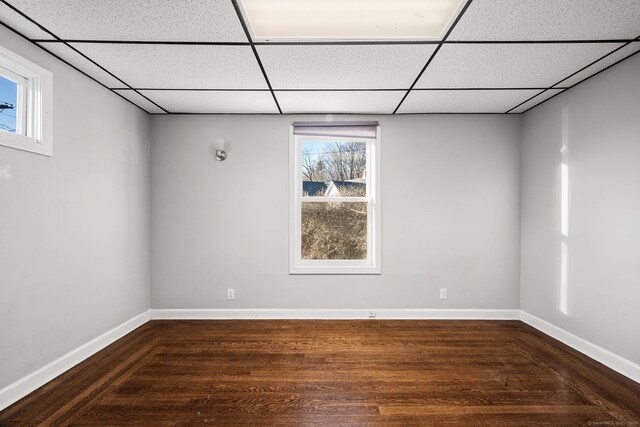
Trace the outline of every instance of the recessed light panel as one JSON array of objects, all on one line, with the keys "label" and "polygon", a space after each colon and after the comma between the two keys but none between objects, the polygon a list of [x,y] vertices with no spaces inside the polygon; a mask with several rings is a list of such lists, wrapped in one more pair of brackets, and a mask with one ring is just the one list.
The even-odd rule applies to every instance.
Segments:
[{"label": "recessed light panel", "polygon": [[285,41],[308,40],[348,41],[367,40],[440,40],[461,8],[462,0],[241,0],[242,7],[255,41]]}]

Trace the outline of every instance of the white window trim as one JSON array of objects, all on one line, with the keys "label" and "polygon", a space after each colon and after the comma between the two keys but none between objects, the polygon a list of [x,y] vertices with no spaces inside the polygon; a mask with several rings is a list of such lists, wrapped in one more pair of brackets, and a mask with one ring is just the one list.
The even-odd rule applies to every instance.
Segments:
[{"label": "white window trim", "polygon": [[302,188],[299,184],[302,178],[300,163],[302,157],[301,146],[294,132],[294,127],[290,126],[289,132],[290,138],[289,161],[290,176],[289,185],[289,274],[331,274],[335,275],[344,274],[381,274],[381,255],[380,244],[381,228],[380,169],[380,126],[376,127],[376,140],[367,139],[367,159],[369,183],[367,187],[367,197],[339,197],[335,198],[319,197],[305,197],[306,202],[321,201],[328,203],[329,199],[341,202],[362,202],[371,201],[368,206],[368,260],[301,260],[301,230],[300,205],[302,197]]},{"label": "white window trim", "polygon": [[0,68],[9,71],[9,75],[16,75],[23,79],[18,95],[18,108],[23,109],[15,115],[19,118],[16,124],[16,134],[5,132],[0,132],[0,145],[48,156],[52,156],[52,73],[0,45]]}]

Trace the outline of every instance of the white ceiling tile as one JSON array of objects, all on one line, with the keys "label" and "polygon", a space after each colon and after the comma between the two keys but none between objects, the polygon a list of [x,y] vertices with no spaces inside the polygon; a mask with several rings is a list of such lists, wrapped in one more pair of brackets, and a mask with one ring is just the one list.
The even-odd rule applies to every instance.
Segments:
[{"label": "white ceiling tile", "polygon": [[640,35],[640,1],[634,0],[474,0],[449,36],[449,40],[582,40],[617,39],[621,38],[632,39]]},{"label": "white ceiling tile", "polygon": [[284,113],[347,113],[380,114],[392,113],[406,92],[402,91],[276,91],[276,96]]},{"label": "white ceiling tile", "polygon": [[557,86],[568,87],[580,82],[590,76],[612,65],[630,55],[640,50],[640,42],[635,42],[627,45],[594,64],[563,81]]},{"label": "white ceiling tile", "polygon": [[266,89],[267,85],[250,46],[167,45],[98,44],[86,43],[73,43],[72,45],[133,87],[138,88],[229,89]]},{"label": "white ceiling tile", "polygon": [[546,87],[553,85],[577,70],[618,47],[620,43],[534,44],[520,44],[446,44],[441,48],[425,71],[415,87],[422,88],[450,88],[454,87],[497,88],[513,88]]},{"label": "white ceiling tile", "polygon": [[417,90],[413,90],[407,97],[397,113],[504,113],[519,103],[536,94],[540,90]]},{"label": "white ceiling tile", "polygon": [[145,95],[171,112],[181,113],[279,113],[270,91],[151,91],[140,91]]},{"label": "white ceiling tile", "polygon": [[25,18],[16,12],[4,3],[0,3],[0,21],[27,37],[34,39],[53,39],[53,37]]},{"label": "white ceiling tile", "polygon": [[140,107],[146,111],[150,113],[165,113],[163,110],[153,103],[133,90],[116,90],[116,92]]},{"label": "white ceiling tile", "polygon": [[529,100],[511,111],[511,113],[521,113],[553,96],[563,91],[563,89],[549,89],[539,94],[530,100]]},{"label": "white ceiling tile", "polygon": [[336,46],[316,45],[268,45],[257,47],[259,54],[271,83],[274,89],[407,89],[412,83],[435,49],[435,45],[340,45]]},{"label": "white ceiling tile", "polygon": [[94,64],[72,49],[63,43],[37,43],[41,46],[66,61],[110,88],[124,88],[127,86]]},{"label": "white ceiling tile", "polygon": [[71,0],[11,0],[10,3],[61,38],[66,39],[101,40],[116,40],[191,41],[246,42],[247,40],[231,1],[215,0],[117,0],[101,1]]}]

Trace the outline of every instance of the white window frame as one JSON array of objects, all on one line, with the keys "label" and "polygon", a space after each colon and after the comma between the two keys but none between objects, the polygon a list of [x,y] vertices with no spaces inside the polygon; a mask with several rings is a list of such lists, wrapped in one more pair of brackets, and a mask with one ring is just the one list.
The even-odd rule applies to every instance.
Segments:
[{"label": "white window frame", "polygon": [[[337,140],[328,136],[322,138],[298,135],[294,135],[294,127],[292,124],[290,131],[289,167],[290,171],[289,200],[290,209],[289,222],[290,233],[289,254],[289,274],[381,274],[381,254],[380,247],[381,225],[380,213],[381,209],[380,196],[380,125],[376,126],[376,138],[348,138],[349,141],[359,141],[367,144],[367,195],[363,197],[303,197],[301,184],[302,180],[302,141],[319,140]],[[306,202],[368,202],[367,227],[368,232],[367,241],[367,260],[303,260],[301,254],[301,204]],[[333,123],[332,126],[340,126],[340,123]]]},{"label": "white window frame", "polygon": [[18,93],[16,105],[16,134],[0,130],[0,145],[48,156],[52,156],[52,73],[15,53],[5,48],[0,45],[0,75],[18,84]]}]

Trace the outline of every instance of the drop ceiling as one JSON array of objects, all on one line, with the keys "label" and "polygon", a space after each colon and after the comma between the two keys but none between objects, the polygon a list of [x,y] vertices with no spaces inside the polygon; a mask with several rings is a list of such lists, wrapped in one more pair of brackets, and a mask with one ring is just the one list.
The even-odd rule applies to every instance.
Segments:
[{"label": "drop ceiling", "polygon": [[522,113],[640,51],[640,0],[466,0],[444,36],[437,40],[280,41],[254,41],[240,5],[234,0],[111,0],[106,2],[79,0],[0,0],[0,22],[150,114],[196,113],[229,114],[352,113],[401,114],[440,113]]}]

